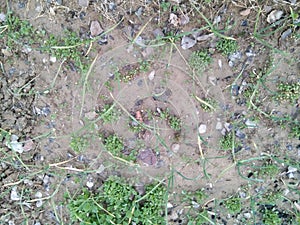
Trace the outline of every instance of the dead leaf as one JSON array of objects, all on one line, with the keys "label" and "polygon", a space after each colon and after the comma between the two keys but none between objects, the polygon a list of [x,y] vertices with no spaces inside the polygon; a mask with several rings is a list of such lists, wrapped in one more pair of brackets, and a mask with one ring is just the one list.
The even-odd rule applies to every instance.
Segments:
[{"label": "dead leaf", "polygon": [[249,7],[248,9],[246,9],[240,12],[240,15],[243,16],[248,16],[250,14],[251,10]]},{"label": "dead leaf", "polygon": [[100,23],[97,21],[95,20],[91,22],[90,28],[91,36],[94,37],[99,35],[103,32],[103,28],[102,30]]}]

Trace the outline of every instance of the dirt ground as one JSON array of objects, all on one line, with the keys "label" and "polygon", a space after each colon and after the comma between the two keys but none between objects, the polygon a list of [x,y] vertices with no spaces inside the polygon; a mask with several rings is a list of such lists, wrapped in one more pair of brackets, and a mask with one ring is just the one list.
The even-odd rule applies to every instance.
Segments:
[{"label": "dirt ground", "polygon": [[[299,1],[185,1],[165,1],[28,0],[24,1],[2,1],[0,5],[1,89],[0,128],[2,145],[0,149],[0,224],[72,224],[67,207],[66,193],[75,194],[88,185],[90,191],[95,192],[111,174],[125,178],[130,183],[149,183],[161,180],[169,188],[169,212],[167,224],[269,224],[263,214],[267,209],[277,213],[281,224],[300,224],[300,204],[299,199],[300,183],[300,110],[300,90]],[[209,211],[208,221],[199,223],[187,216],[189,212],[180,194],[202,190],[207,196],[200,208]],[[58,56],[53,53],[67,46],[51,46],[49,51],[43,51],[51,35],[60,38],[66,37],[66,31],[74,32],[82,42],[67,48],[79,52],[81,68],[75,58]],[[41,31],[42,36],[8,36],[15,32],[22,34],[23,29],[10,31],[10,25],[6,23],[9,12],[32,25],[34,32]],[[124,146],[123,152],[117,156],[106,150],[105,141],[110,134],[115,134],[122,139]],[[189,63],[193,52],[207,50],[211,62],[200,71]],[[225,202],[234,196],[244,202],[238,214],[226,211]],[[218,48],[220,39],[233,40],[238,44],[235,51],[227,54]],[[103,109],[108,104],[118,117],[111,122],[104,122]],[[260,203],[267,193],[281,193],[275,203]],[[298,90],[280,92],[279,83],[295,84]],[[225,150],[221,140],[229,136],[230,146]],[[100,24],[96,31],[92,23]],[[134,155],[134,160],[129,160],[130,155]]]}]

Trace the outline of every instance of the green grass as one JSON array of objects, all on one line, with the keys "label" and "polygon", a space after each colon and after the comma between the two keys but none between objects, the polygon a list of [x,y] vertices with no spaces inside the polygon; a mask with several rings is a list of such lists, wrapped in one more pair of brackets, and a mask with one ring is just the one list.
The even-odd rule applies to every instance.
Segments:
[{"label": "green grass", "polygon": [[238,45],[237,41],[223,38],[218,41],[217,42],[216,49],[226,56],[227,56],[237,51],[238,49]]},{"label": "green grass", "polygon": [[118,121],[119,117],[120,117],[120,113],[113,104],[105,104],[100,110],[99,114],[101,118],[104,123],[112,123]]},{"label": "green grass", "polygon": [[288,101],[291,103],[295,103],[300,97],[300,82],[296,82],[298,83],[279,83],[277,87],[277,91],[275,95],[276,100],[281,101]]},{"label": "green grass", "polygon": [[231,214],[235,214],[240,212],[242,209],[242,203],[240,198],[234,197],[232,197],[224,201],[224,204],[225,206]]},{"label": "green grass", "polygon": [[192,69],[193,69],[198,73],[200,73],[204,71],[208,66],[211,63],[212,59],[207,50],[199,50],[192,52],[192,53],[189,58],[188,62]]},{"label": "green grass", "polygon": [[278,213],[272,210],[268,210],[266,209],[263,214],[263,216],[262,220],[265,225],[278,225],[282,224],[280,219]]},{"label": "green grass", "polygon": [[118,177],[109,177],[95,194],[86,189],[82,189],[81,193],[73,197],[68,199],[68,208],[70,212],[70,216],[73,223],[78,223],[82,225],[91,224],[138,224],[142,225],[153,224],[166,224],[163,214],[163,207],[165,203],[166,188],[162,185],[153,183],[145,186],[145,193],[139,194],[134,187],[125,182],[124,180]]},{"label": "green grass", "polygon": [[83,152],[87,149],[89,145],[89,141],[87,137],[85,136],[76,136],[74,135],[71,137],[70,146],[72,149],[73,150],[77,153],[79,153]]}]

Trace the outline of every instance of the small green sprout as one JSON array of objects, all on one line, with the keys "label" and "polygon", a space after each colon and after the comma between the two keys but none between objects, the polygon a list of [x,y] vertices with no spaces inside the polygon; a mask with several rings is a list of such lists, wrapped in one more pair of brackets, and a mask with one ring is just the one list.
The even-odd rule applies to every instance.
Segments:
[{"label": "small green sprout", "polygon": [[218,41],[217,42],[216,49],[221,52],[225,55],[227,56],[237,51],[238,48],[237,41],[229,39],[228,39],[223,38]]}]

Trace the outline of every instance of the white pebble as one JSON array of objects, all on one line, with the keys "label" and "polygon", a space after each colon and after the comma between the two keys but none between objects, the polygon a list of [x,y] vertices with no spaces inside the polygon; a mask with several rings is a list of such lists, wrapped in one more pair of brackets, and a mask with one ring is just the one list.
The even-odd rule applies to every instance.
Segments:
[{"label": "white pebble", "polygon": [[92,188],[94,185],[94,183],[90,181],[87,181],[86,185],[88,188]]},{"label": "white pebble", "polygon": [[199,134],[203,134],[206,133],[207,127],[205,124],[201,124],[198,129]]}]

